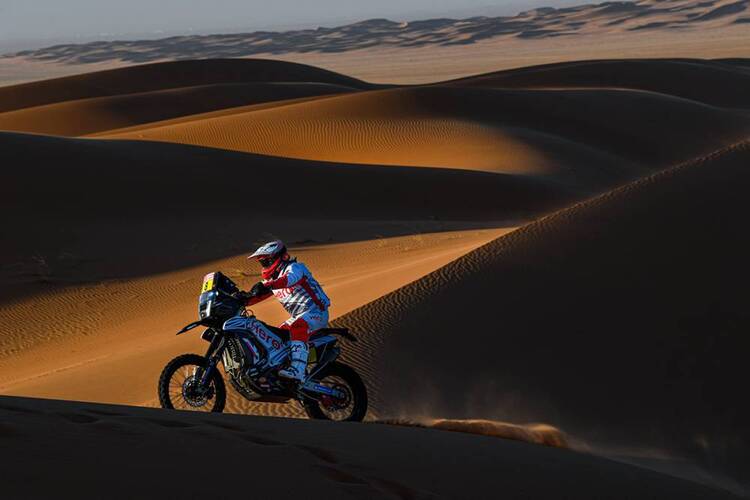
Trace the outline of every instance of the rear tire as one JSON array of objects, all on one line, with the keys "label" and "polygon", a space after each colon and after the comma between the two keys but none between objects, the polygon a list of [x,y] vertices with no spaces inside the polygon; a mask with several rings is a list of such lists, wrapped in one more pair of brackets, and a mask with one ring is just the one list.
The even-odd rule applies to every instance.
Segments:
[{"label": "rear tire", "polygon": [[315,376],[314,380],[319,383],[326,385],[346,385],[351,399],[351,408],[348,415],[341,418],[333,418],[328,414],[329,410],[322,406],[320,402],[307,399],[303,402],[303,406],[309,418],[313,419],[347,421],[354,421],[359,422],[363,420],[367,412],[368,406],[367,390],[361,378],[354,369],[344,364],[337,362],[332,362],[319,373]]},{"label": "rear tire", "polygon": [[158,393],[161,406],[166,409],[175,409],[192,411],[215,412],[219,413],[223,411],[226,400],[226,387],[217,366],[212,373],[209,394],[204,396],[191,392],[195,385],[193,381],[208,365],[205,357],[195,354],[184,354],[173,359],[165,367],[160,376],[158,384]]}]

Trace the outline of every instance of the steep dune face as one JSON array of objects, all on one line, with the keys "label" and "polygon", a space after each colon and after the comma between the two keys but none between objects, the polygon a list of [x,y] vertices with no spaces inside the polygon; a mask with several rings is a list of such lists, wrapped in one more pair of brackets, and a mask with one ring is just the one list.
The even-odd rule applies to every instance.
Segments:
[{"label": "steep dune face", "polygon": [[221,84],[263,82],[315,82],[364,89],[372,86],[356,79],[322,69],[301,64],[269,60],[213,59],[166,62],[121,68],[4,87],[0,87],[0,112],[4,112],[65,101],[145,92],[186,87]]},{"label": "steep dune face", "polygon": [[78,136],[153,122],[205,113],[217,110],[284,100],[352,92],[353,88],[335,84],[301,82],[297,83],[251,82],[207,85],[94,98],[73,100],[0,113],[0,130],[68,136]]},{"label": "steep dune face", "polygon": [[609,186],[650,169],[687,159],[738,140],[750,131],[750,120],[744,114],[678,98],[640,91],[607,89],[567,90],[516,90],[464,88],[432,86],[358,93],[174,124],[154,125],[120,133],[116,131],[101,137],[174,142],[310,160],[385,165],[434,166],[517,174],[543,175],[586,188]]},{"label": "steep dune face", "polygon": [[750,108],[750,95],[744,90],[750,86],[750,74],[744,66],[723,60],[660,59],[622,60],[580,61],[550,64],[497,72],[460,79],[450,83],[454,85],[467,86],[527,88],[584,87],[604,87],[637,89],[671,95],[717,106]]},{"label": "steep dune face", "polygon": [[363,363],[380,414],[421,414],[458,417],[543,420],[596,443],[613,443],[631,448],[661,448],[717,464],[741,478],[747,476],[750,405],[737,391],[737,383],[750,375],[745,358],[750,346],[746,332],[750,326],[745,285],[750,278],[746,261],[750,246],[746,225],[746,193],[750,185],[750,143],[745,143],[642,180],[532,223],[483,247],[416,282],[355,311],[336,322],[369,333],[359,356],[371,360]]}]

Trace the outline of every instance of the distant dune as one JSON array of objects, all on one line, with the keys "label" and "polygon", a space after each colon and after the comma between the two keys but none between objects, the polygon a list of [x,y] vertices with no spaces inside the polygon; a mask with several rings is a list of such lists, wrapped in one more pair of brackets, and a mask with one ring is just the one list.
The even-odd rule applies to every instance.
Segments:
[{"label": "distant dune", "polygon": [[[368,84],[303,66],[260,60],[242,60],[233,74],[226,61],[210,61],[203,71],[196,62],[141,66],[0,89],[0,103],[5,89],[7,107],[18,106],[12,96],[37,96],[36,87],[43,87],[49,99],[56,99],[84,81],[77,99],[0,113],[0,127],[16,131],[68,135],[92,135],[102,138],[165,141],[305,160],[357,164],[456,168],[544,178],[583,192],[602,190],[651,170],[683,161],[741,139],[750,129],[750,120],[742,110],[749,104],[741,89],[750,84],[750,74],[733,62],[682,60],[598,61],[551,65],[495,73],[426,86],[364,91]],[[239,79],[263,81],[271,70],[281,80],[308,77],[310,82],[219,83],[196,87],[191,85],[217,65],[224,73],[225,82]],[[171,89],[97,97],[106,81],[110,89],[126,87],[129,80],[137,87],[171,85]],[[184,67],[180,82],[160,83],[146,78],[163,66],[167,74]],[[699,92],[684,82],[699,82]],[[327,82],[347,82],[350,86]]]},{"label": "distant dune", "polygon": [[561,427],[594,445],[605,443],[640,455],[652,449],[697,460],[747,479],[750,406],[738,391],[738,381],[748,379],[748,326],[745,285],[750,278],[746,261],[750,240],[745,230],[746,192],[750,185],[750,143],[745,142],[668,170],[541,219],[480,248],[428,276],[340,318],[337,322],[368,334],[353,357],[366,372],[378,413],[544,421]]},{"label": "distant dune", "polygon": [[14,53],[8,56],[48,62],[77,63],[99,63],[111,60],[120,60],[131,64],[174,59],[195,58],[246,57],[257,55],[276,55],[290,53],[340,53],[374,48],[405,49],[471,45],[490,39],[511,39],[534,40],[559,38],[564,41],[581,35],[633,33],[637,37],[654,30],[697,31],[750,23],[750,8],[747,0],[638,0],[633,2],[619,1],[562,8],[539,8],[507,17],[489,17],[479,16],[466,19],[441,18],[407,22],[399,22],[386,19],[372,19],[338,27],[274,32],[265,31],[249,33],[177,36],[157,40],[123,41],[100,41],[83,44],[65,44]]},{"label": "distant dune", "polygon": [[[102,137],[174,142],[303,159],[351,163],[448,167],[517,174],[545,175],[577,185],[611,185],[611,180],[631,177],[645,169],[669,165],[738,140],[750,131],[750,121],[746,114],[667,94],[628,88],[626,79],[611,78],[608,85],[569,90],[535,89],[472,88],[481,78],[467,80],[465,88],[457,83],[351,94],[285,106],[180,123],[154,124],[129,131],[104,133]],[[750,75],[728,66],[723,76],[704,88],[728,99],[727,87],[738,89],[750,84]],[[553,73],[543,86],[556,88],[559,84]],[[742,95],[736,90],[734,107],[743,107]],[[715,65],[706,63],[705,70],[712,74]],[[604,61],[599,67],[605,72],[609,64]],[[676,72],[674,80],[683,76]]]},{"label": "distant dune", "polygon": [[[474,86],[500,88],[609,88],[634,89],[669,95],[721,107],[750,108],[750,96],[744,90],[750,83],[750,66],[745,59],[702,60],[678,59],[636,60],[623,60],[577,61],[495,72],[456,80],[454,84],[461,87]],[[747,38],[750,43],[750,30]]]}]

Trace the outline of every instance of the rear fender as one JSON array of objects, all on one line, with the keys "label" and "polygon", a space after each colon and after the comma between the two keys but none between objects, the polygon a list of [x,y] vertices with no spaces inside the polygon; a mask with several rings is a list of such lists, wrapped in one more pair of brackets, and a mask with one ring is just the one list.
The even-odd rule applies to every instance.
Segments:
[{"label": "rear fender", "polygon": [[335,337],[331,335],[327,335],[325,336],[319,337],[312,340],[308,343],[317,348],[318,348],[330,343],[338,341]]},{"label": "rear fender", "polygon": [[309,340],[310,354],[308,360],[309,363],[320,363],[325,355],[326,351],[336,344],[337,340],[333,335],[328,335]]},{"label": "rear fender", "polygon": [[325,367],[339,357],[340,353],[340,348],[336,347],[333,343],[326,343],[321,347],[316,349],[318,352],[318,357],[317,362],[309,374],[306,380],[311,380]]}]

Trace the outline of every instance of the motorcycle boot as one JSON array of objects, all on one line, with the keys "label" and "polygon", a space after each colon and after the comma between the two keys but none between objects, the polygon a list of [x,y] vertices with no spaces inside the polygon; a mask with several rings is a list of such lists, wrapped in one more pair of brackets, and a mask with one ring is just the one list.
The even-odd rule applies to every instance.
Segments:
[{"label": "motorcycle boot", "polygon": [[290,342],[290,348],[291,352],[290,357],[290,364],[288,368],[279,370],[278,374],[282,377],[296,380],[301,382],[305,379],[308,356],[308,346],[306,342],[294,340]]}]

